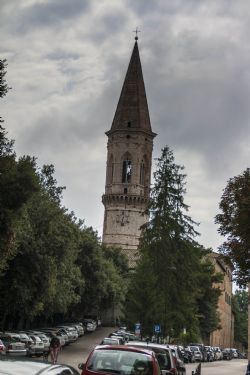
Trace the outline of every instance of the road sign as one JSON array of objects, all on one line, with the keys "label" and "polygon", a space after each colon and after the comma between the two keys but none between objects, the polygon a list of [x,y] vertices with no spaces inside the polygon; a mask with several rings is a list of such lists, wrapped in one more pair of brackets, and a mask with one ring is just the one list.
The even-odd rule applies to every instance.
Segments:
[{"label": "road sign", "polygon": [[136,323],[135,326],[135,330],[140,330],[141,328],[141,324],[140,323]]},{"label": "road sign", "polygon": [[156,333],[160,333],[161,332],[161,328],[160,324],[155,324],[154,327],[154,332]]},{"label": "road sign", "polygon": [[140,323],[136,323],[135,326],[135,335],[139,336],[141,332],[141,324]]}]

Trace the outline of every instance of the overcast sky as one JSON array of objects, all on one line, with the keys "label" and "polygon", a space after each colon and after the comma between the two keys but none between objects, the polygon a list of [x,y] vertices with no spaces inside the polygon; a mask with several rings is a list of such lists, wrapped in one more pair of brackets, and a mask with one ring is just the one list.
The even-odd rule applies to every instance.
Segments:
[{"label": "overcast sky", "polygon": [[173,151],[178,164],[184,165],[187,176],[187,189],[186,202],[190,207],[189,213],[193,220],[200,222],[199,231],[201,235],[198,240],[202,244],[215,250],[223,240],[217,233],[214,217],[219,211],[219,201],[228,179],[243,172],[249,165],[250,119],[250,48],[249,44],[250,26],[250,8],[248,0],[27,0],[0,0],[0,58],[8,61],[6,80],[12,89],[1,102],[0,114],[4,119],[9,138],[15,138],[15,149],[18,156],[25,154],[36,156],[38,165],[54,164],[59,185],[66,185],[63,204],[101,234],[104,210],[101,201],[105,185],[106,152],[107,138],[104,132],[110,129],[134,42],[133,30],[139,26],[139,47],[151,119],[152,130],[158,134],[154,143],[154,158],[159,157],[164,146],[168,145]]}]

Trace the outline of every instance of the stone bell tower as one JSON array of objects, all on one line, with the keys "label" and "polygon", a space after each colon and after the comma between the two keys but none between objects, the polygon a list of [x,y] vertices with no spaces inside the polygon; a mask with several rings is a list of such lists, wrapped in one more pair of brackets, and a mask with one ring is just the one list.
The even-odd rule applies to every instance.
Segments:
[{"label": "stone bell tower", "polygon": [[153,138],[157,135],[152,132],[148,107],[138,47],[138,38],[136,35],[134,47],[111,128],[106,134],[108,136],[107,153],[106,178],[105,193],[101,198],[105,208],[103,232],[103,243],[107,246],[114,246],[121,247],[129,258],[129,267],[133,269],[139,256],[137,250],[141,232],[140,227],[147,222],[149,218],[145,214],[145,210],[149,201],[150,186],[153,143]]}]

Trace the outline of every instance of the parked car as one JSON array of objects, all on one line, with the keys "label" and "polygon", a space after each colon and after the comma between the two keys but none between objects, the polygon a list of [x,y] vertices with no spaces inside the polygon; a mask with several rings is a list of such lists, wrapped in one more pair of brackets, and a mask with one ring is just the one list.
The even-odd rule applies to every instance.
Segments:
[{"label": "parked car", "polygon": [[152,350],[154,352],[159,364],[161,371],[162,374],[164,375],[169,372],[174,375],[178,375],[182,372],[178,372],[177,363],[174,357],[171,349],[165,345],[154,343],[138,341],[139,342],[133,341],[125,343],[126,344],[124,345],[148,350]]},{"label": "parked car", "polygon": [[223,359],[227,360],[231,360],[232,358],[232,353],[230,348],[225,348],[222,350],[223,358]]},{"label": "parked car", "polygon": [[215,353],[216,359],[217,360],[221,360],[223,359],[223,355],[221,349],[218,347],[213,347]]},{"label": "parked car", "polygon": [[75,328],[76,332],[77,330],[78,337],[80,337],[84,335],[84,327],[82,323],[77,323],[69,322],[71,323],[66,322],[68,323],[64,323],[61,325],[58,326],[66,326]]},{"label": "parked car", "polygon": [[61,347],[65,346],[65,340],[62,335],[58,332],[58,328],[57,330],[47,329],[43,328],[42,330],[41,328],[41,332],[43,332],[47,337],[48,335],[50,341],[52,337],[55,336],[59,339]]},{"label": "parked car", "polygon": [[247,354],[243,352],[240,352],[238,349],[238,358],[242,359],[246,359],[247,358]]},{"label": "parked car", "polygon": [[207,361],[210,362],[214,361],[215,359],[215,354],[211,347],[212,346],[204,346],[204,348],[207,354]]},{"label": "parked car", "polygon": [[102,323],[101,320],[100,316],[98,315],[92,314],[88,314],[90,315],[86,315],[85,314],[84,319],[90,319],[94,321],[95,321],[97,327],[100,327]]},{"label": "parked car", "polygon": [[189,344],[190,348],[192,346],[198,347],[201,354],[201,360],[199,361],[206,362],[208,361],[208,358],[207,353],[205,349],[204,344],[200,343],[191,343]]},{"label": "parked car", "polygon": [[176,366],[178,371],[178,375],[185,375],[186,371],[186,369],[184,363],[182,354],[178,346],[169,345],[170,350],[171,349]]},{"label": "parked car", "polygon": [[[81,375],[99,375],[101,372],[106,374],[121,373],[128,375],[159,375],[160,371],[158,362],[153,351],[144,349],[127,346],[124,345],[120,346],[110,345],[112,346],[97,346],[90,354],[85,364],[81,363],[78,367],[82,370]],[[172,374],[169,371],[168,374]]]},{"label": "parked car", "polygon": [[124,337],[123,336],[113,335],[112,334],[108,337],[110,338],[117,339],[121,340],[121,344],[124,344],[126,341]]},{"label": "parked car", "polygon": [[127,331],[118,330],[110,334],[111,337],[111,335],[114,336],[120,336],[125,337],[123,338],[127,341],[138,341],[138,338],[134,333]]},{"label": "parked car", "polygon": [[21,342],[25,343],[27,346],[31,341],[31,340],[27,333],[22,331],[18,331],[18,334]]},{"label": "parked car", "polygon": [[20,341],[20,338],[16,337],[16,338],[11,336],[11,335],[6,333],[2,333],[1,335],[0,333],[0,339],[6,348],[6,354],[9,355],[22,356],[26,356],[27,352],[26,345]]},{"label": "parked car", "polygon": [[107,337],[109,338],[105,338],[101,341],[100,345],[123,345],[124,343],[124,342],[123,338],[115,337]]},{"label": "parked car", "polygon": [[79,372],[72,367],[68,365],[60,364],[53,365],[53,364],[47,362],[27,359],[16,359],[5,356],[0,357],[0,374],[31,375],[41,375],[39,374],[46,375],[79,375]]},{"label": "parked car", "polygon": [[182,349],[184,361],[186,363],[194,363],[196,361],[194,352],[191,350],[189,346],[185,347],[184,347],[183,351]]},{"label": "parked car", "polygon": [[94,332],[96,330],[97,326],[96,322],[94,320],[90,319],[84,319],[83,322],[84,328],[85,326],[85,331],[88,333]]},{"label": "parked car", "polygon": [[50,343],[50,339],[45,333],[38,331],[29,331],[26,333],[37,335],[42,341],[44,345],[44,350],[45,352],[49,350]]},{"label": "parked car", "polygon": [[38,357],[42,356],[45,350],[45,348],[44,344],[42,340],[38,335],[30,334],[29,336],[31,339],[32,340],[30,344],[28,344],[27,349],[27,354],[28,356],[32,356],[34,355]]},{"label": "parked car", "polygon": [[0,355],[5,355],[6,353],[6,348],[3,342],[2,341],[1,339],[0,341]]},{"label": "parked car", "polygon": [[60,326],[57,326],[57,329],[60,329],[62,333],[64,331],[65,333],[68,337],[70,343],[74,342],[78,339],[78,335],[77,330],[73,327],[69,326],[65,326],[64,325]]},{"label": "parked car", "polygon": [[237,349],[233,348],[231,348],[232,358],[238,358],[238,353]]},{"label": "parked car", "polygon": [[203,357],[201,352],[198,346],[196,346],[190,345],[189,347],[192,352],[194,353],[195,361],[197,361],[201,362]]}]

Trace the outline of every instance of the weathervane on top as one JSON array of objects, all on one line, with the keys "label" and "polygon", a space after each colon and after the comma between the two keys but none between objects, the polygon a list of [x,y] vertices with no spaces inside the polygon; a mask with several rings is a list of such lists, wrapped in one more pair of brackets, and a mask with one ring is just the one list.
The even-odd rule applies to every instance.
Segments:
[{"label": "weathervane on top", "polygon": [[135,39],[137,42],[138,38],[138,33],[141,32],[138,28],[137,26],[135,31],[132,31],[136,34]]}]

